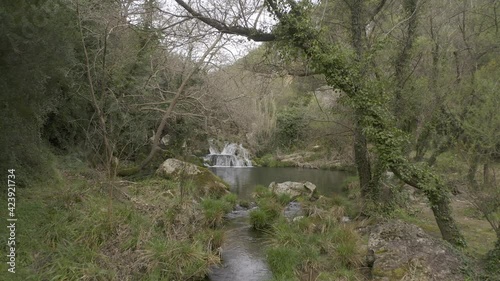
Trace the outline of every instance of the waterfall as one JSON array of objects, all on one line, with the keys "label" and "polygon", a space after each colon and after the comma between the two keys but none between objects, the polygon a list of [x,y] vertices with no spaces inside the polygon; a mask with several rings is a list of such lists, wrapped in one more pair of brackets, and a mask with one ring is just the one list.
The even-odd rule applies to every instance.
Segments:
[{"label": "waterfall", "polygon": [[209,150],[210,154],[205,157],[205,161],[208,166],[223,167],[252,167],[252,163],[249,157],[248,150],[243,147],[242,144],[230,143],[226,143],[221,152],[210,139],[209,143],[210,145]]}]

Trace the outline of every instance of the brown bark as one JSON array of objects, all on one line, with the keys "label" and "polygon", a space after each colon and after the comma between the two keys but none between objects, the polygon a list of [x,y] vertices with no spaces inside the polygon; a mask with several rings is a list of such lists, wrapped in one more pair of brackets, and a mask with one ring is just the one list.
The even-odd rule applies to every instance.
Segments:
[{"label": "brown bark", "polygon": [[[81,38],[82,47],[84,52],[86,73],[87,78],[89,86],[92,105],[95,111],[98,118],[99,126],[100,131],[102,135],[104,148],[105,152],[105,157],[103,161],[102,161],[110,179],[114,176],[114,172],[112,168],[113,150],[111,144],[109,140],[106,122],[106,117],[103,110],[102,110],[98,101],[94,86],[94,83],[91,72],[91,66],[83,32],[82,21],[79,9],[79,3],[77,2],[78,25]],[[105,63],[105,53],[102,61],[104,69]],[[104,96],[104,85],[101,91]],[[106,52],[106,46],[104,50]],[[105,33],[105,38],[107,35]]]}]

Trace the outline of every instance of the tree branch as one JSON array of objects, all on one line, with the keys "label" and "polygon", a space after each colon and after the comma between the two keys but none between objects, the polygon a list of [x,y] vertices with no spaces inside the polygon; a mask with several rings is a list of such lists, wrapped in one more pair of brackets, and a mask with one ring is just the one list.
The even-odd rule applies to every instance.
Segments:
[{"label": "tree branch", "polygon": [[258,29],[239,26],[233,25],[229,26],[225,23],[215,19],[207,17],[196,11],[190,6],[185,2],[181,0],[176,0],[174,1],[184,8],[193,17],[218,30],[219,32],[227,34],[239,35],[244,36],[251,40],[258,42],[263,42],[274,41],[277,37],[273,34],[264,32]]}]

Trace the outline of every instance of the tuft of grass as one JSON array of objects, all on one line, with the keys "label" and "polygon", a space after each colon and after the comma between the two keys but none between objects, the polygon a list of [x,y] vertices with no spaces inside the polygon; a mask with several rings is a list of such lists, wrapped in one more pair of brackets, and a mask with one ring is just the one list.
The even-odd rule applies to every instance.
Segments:
[{"label": "tuft of grass", "polygon": [[288,205],[292,200],[292,197],[291,199],[290,195],[283,193],[284,194],[277,195],[277,200],[280,205],[284,207]]},{"label": "tuft of grass", "polygon": [[232,210],[232,205],[228,202],[224,200],[219,199],[205,198],[201,203],[205,220],[205,224],[210,227],[214,228],[218,227],[222,225],[224,219],[224,215]]},{"label": "tuft of grass", "polygon": [[195,241],[199,241],[204,245],[206,246],[208,250],[212,251],[217,252],[219,251],[224,239],[224,231],[220,229],[208,229],[208,230],[195,234],[194,239]]},{"label": "tuft of grass", "polygon": [[150,277],[157,278],[164,280],[174,280],[201,279],[208,273],[208,269],[207,265],[215,265],[218,259],[214,256],[210,256],[199,243],[192,243],[188,241],[169,240],[164,237],[154,237],[147,244],[141,257],[146,267],[146,272],[150,274]]},{"label": "tuft of grass", "polygon": [[269,188],[262,185],[259,185],[255,186],[253,197],[258,198],[265,198],[272,197],[273,195],[273,193]]},{"label": "tuft of grass", "polygon": [[244,208],[249,208],[250,206],[250,202],[247,200],[239,200],[239,205]]},{"label": "tuft of grass", "polygon": [[234,207],[237,203],[238,202],[238,198],[236,194],[232,193],[227,193],[229,194],[224,195],[221,199],[229,203]]},{"label": "tuft of grass", "polygon": [[295,276],[295,272],[300,264],[300,252],[296,248],[284,246],[274,247],[267,250],[267,260],[275,280],[297,280],[299,279]]},{"label": "tuft of grass", "polygon": [[264,210],[260,209],[255,209],[257,210],[252,210],[249,215],[250,220],[250,224],[252,225],[254,229],[262,230],[270,227],[272,223],[272,220]]},{"label": "tuft of grass", "polygon": [[360,265],[362,260],[358,245],[359,238],[356,232],[351,228],[347,226],[339,226],[331,232],[329,236],[330,242],[333,246],[333,253],[338,261],[345,267],[350,268],[354,268]]}]

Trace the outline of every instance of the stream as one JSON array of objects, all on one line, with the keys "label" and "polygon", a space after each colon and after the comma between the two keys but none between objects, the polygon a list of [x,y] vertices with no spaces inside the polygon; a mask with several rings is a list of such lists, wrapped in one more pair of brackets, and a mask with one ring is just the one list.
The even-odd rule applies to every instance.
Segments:
[{"label": "stream", "polygon": [[[223,264],[219,267],[213,268],[208,280],[213,281],[265,281],[272,279],[272,274],[266,262],[265,252],[263,251],[265,240],[262,233],[254,230],[248,222],[248,214],[250,210],[238,209],[226,215],[229,219],[226,227],[226,234],[222,249],[222,256]],[[331,171],[296,168],[240,167],[209,167],[210,170],[230,184],[232,192],[238,195],[239,199],[253,201],[252,194],[256,185],[263,185],[267,187],[271,182],[298,181],[310,181],[316,185],[319,194],[330,196],[341,192],[342,183],[347,177],[349,173],[338,171]]]}]

